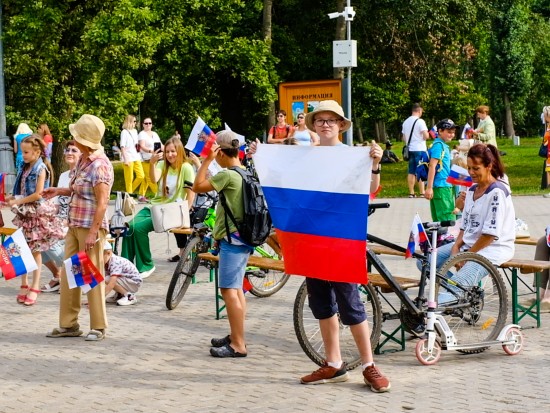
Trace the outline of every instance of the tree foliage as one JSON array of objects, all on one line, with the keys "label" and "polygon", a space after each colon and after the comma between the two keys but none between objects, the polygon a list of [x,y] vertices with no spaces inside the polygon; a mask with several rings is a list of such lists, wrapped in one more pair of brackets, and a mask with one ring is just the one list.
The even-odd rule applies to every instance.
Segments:
[{"label": "tree foliage", "polygon": [[[55,137],[68,138],[68,125],[86,111],[100,116],[107,124],[107,139],[117,138],[124,115],[135,112],[139,117],[152,117],[156,128],[165,140],[177,129],[184,137],[199,114],[213,129],[221,128],[226,121],[234,130],[251,138],[261,135],[280,81],[318,80],[340,75],[332,69],[332,40],[342,37],[343,20],[330,20],[326,13],[342,10],[344,0],[8,0],[3,2],[4,56],[8,123],[11,133],[22,120],[34,127],[41,122],[49,123]],[[545,0],[373,0],[351,2],[357,14],[352,24],[352,38],[358,41],[358,67],[352,70],[354,116],[368,137],[373,136],[374,125],[387,124],[389,136],[398,135],[401,121],[407,116],[412,102],[422,101],[428,120],[449,117],[460,123],[467,122],[478,104],[490,105],[497,125],[511,127],[522,133],[533,133],[539,126],[538,116],[543,105],[550,104],[550,85],[546,82],[550,60],[548,41],[550,2]],[[271,13],[264,14],[264,7],[269,7]]]}]

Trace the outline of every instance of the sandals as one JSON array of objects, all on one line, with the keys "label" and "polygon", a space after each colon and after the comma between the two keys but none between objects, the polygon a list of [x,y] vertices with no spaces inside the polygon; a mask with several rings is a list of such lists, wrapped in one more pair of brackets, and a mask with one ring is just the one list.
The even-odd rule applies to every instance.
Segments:
[{"label": "sandals", "polygon": [[83,333],[79,328],[79,324],[75,324],[73,327],[67,328],[60,327],[56,328],[53,329],[52,332],[47,334],[46,337],[54,338],[67,337],[78,337],[82,335]]},{"label": "sandals", "polygon": [[104,339],[105,337],[105,330],[93,329],[88,332],[88,333],[85,338],[85,341],[99,341]]},{"label": "sandals", "polygon": [[210,349],[210,353],[213,357],[224,358],[236,358],[247,357],[247,353],[241,353],[234,350],[229,344],[225,344],[224,346],[220,347],[213,347]]},{"label": "sandals", "polygon": [[23,303],[26,306],[31,306],[35,304],[39,294],[41,293],[41,290],[31,288],[30,287],[29,292],[33,292],[37,294],[36,298],[32,299],[33,298],[29,298],[28,293]]},{"label": "sandals", "polygon": [[[26,293],[24,294],[18,294],[16,297],[18,303],[22,304],[25,302],[26,298]],[[23,290],[27,290],[28,291],[29,286],[27,285],[22,285],[19,287]]]},{"label": "sandals", "polygon": [[[41,291],[44,292],[54,292],[59,291],[60,287],[60,282],[59,278],[57,278],[53,277],[48,284],[46,284],[42,287]],[[53,286],[52,284],[53,281]]]},{"label": "sandals", "polygon": [[414,194],[409,194],[409,196],[407,197],[412,198],[416,198],[416,195]]},{"label": "sandals", "polygon": [[229,345],[231,342],[230,335],[225,336],[227,337],[219,338],[212,338],[211,341],[211,345],[214,347],[219,348],[217,347],[222,347],[225,345]]},{"label": "sandals", "polygon": [[167,259],[168,262],[179,262],[180,258],[179,254],[174,256]]}]

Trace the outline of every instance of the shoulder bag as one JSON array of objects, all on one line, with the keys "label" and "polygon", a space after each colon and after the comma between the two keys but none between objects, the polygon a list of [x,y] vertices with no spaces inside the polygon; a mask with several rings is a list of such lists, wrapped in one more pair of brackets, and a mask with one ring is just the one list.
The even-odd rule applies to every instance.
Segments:
[{"label": "shoulder bag", "polygon": [[542,143],[539,149],[539,151],[538,155],[543,158],[547,158],[548,156],[548,145],[546,145],[543,143]]},{"label": "shoulder bag", "polygon": [[125,216],[130,216],[135,214],[136,207],[137,203],[135,199],[129,194],[125,192],[123,196],[122,203],[122,211]]},{"label": "shoulder bag", "polygon": [[189,209],[187,200],[183,201],[154,205],[151,208],[151,216],[155,232],[162,233],[174,228],[190,228],[190,220]]},{"label": "shoulder bag", "polygon": [[409,145],[411,140],[415,125],[419,118],[417,118],[414,122],[412,126],[408,141],[406,146],[403,147],[402,154],[404,161],[408,161],[409,159]]}]

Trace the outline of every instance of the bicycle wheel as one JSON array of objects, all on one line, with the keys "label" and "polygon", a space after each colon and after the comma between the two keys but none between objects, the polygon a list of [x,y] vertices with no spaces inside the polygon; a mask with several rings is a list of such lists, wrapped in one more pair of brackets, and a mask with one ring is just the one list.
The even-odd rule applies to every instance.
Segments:
[{"label": "bicycle wheel", "polygon": [[[295,301],[293,315],[294,327],[297,338],[300,345],[308,357],[319,366],[323,365],[325,360],[324,347],[318,320],[314,318],[306,302],[307,292],[306,282],[304,281],[298,290]],[[359,285],[360,293],[367,312],[371,343],[373,352],[380,338],[382,323],[382,312],[380,300],[374,288],[370,285]],[[347,364],[348,371],[358,366],[361,362],[360,356],[358,351],[349,326],[343,325],[340,321],[340,345],[342,358]]]},{"label": "bicycle wheel", "polygon": [[[250,292],[257,297],[267,297],[272,295],[279,291],[286,283],[289,279],[289,275],[280,271],[254,268],[247,271],[245,275],[250,283],[251,287]],[[269,239],[265,243],[258,247],[256,247],[253,255],[276,259],[281,259],[281,257],[273,248]]]},{"label": "bicycle wheel", "polygon": [[[471,349],[457,350],[463,353],[471,354],[483,352],[489,346],[483,346],[483,342],[495,340],[506,323],[508,305],[506,288],[501,276],[496,268],[490,261],[476,253],[465,252],[452,257],[444,263],[438,272],[436,287],[436,295],[441,299],[443,293],[453,296],[452,300],[438,305],[449,327],[453,332],[459,346],[468,345],[474,345]],[[463,267],[465,271],[472,272],[481,271],[486,274],[477,285],[471,286],[462,285],[452,281],[458,273],[456,266],[468,265],[467,269]],[[443,280],[439,276],[450,277],[450,281]],[[479,343],[479,347],[475,346]]]},{"label": "bicycle wheel", "polygon": [[189,239],[187,243],[184,251],[178,263],[174,272],[167,291],[166,302],[166,307],[170,310],[175,309],[182,299],[186,292],[188,287],[200,264],[200,259],[197,255],[202,252],[206,252],[208,247],[197,235]]}]

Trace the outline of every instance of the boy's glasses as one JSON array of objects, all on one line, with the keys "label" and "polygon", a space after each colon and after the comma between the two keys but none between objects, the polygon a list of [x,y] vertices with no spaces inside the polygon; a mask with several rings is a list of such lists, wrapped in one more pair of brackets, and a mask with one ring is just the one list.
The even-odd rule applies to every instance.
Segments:
[{"label": "boy's glasses", "polygon": [[330,127],[334,126],[339,120],[340,119],[315,119],[314,122],[315,126],[322,127],[325,123]]}]

